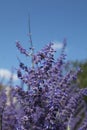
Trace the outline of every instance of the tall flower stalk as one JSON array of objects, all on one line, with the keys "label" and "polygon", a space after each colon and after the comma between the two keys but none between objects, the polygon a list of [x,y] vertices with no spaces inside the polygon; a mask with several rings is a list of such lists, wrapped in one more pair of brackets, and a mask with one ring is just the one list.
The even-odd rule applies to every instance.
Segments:
[{"label": "tall flower stalk", "polygon": [[30,44],[31,56],[32,68],[34,68],[33,58],[34,50],[32,39],[31,34],[32,36],[31,32],[30,19],[30,15],[29,17],[29,38]]}]

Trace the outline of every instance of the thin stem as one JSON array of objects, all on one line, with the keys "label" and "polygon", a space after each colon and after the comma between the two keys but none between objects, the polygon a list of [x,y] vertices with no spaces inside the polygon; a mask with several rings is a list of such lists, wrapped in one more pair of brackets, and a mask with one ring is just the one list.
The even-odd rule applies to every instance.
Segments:
[{"label": "thin stem", "polygon": [[32,62],[31,60],[32,64],[32,68],[34,68],[34,64],[33,60],[34,50],[32,40],[31,34],[32,36],[31,32],[30,19],[30,14],[29,16],[29,36],[30,44],[30,48],[32,52],[30,53],[32,53],[31,56],[32,60],[31,58]]}]

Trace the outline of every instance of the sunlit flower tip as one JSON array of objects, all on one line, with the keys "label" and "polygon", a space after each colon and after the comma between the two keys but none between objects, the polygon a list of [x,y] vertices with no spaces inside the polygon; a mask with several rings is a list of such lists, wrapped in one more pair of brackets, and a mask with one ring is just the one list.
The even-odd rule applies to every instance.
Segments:
[{"label": "sunlit flower tip", "polygon": [[27,116],[23,116],[25,117],[22,117],[23,122],[24,121],[28,121],[28,117]]}]

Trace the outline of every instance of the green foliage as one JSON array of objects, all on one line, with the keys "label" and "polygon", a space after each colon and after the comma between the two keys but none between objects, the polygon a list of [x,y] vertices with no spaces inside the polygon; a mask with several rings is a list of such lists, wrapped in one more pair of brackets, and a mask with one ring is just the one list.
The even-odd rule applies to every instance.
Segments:
[{"label": "green foliage", "polygon": [[85,62],[81,63],[80,64],[81,67],[83,71],[82,73],[78,75],[79,84],[81,88],[83,87],[87,87],[87,59]]},{"label": "green foliage", "polygon": [[79,65],[81,68],[82,72],[78,74],[77,83],[78,83],[80,88],[84,88],[87,87],[87,60],[83,61],[77,61],[73,62],[73,66],[77,68]]},{"label": "green foliage", "polygon": [[72,69],[77,70],[78,67],[80,67],[82,71],[80,71],[82,72],[78,74],[78,78],[77,78],[76,82],[80,88],[84,88],[87,87],[87,60],[83,61],[79,61],[77,60],[75,61],[70,61],[70,64],[66,64],[68,65],[66,66],[65,67],[66,72],[68,70],[70,70],[70,68],[74,68]]},{"label": "green foliage", "polygon": [[[78,86],[78,87],[82,88],[86,88],[87,86],[87,60],[83,61],[79,61],[77,60],[75,61],[71,61],[70,64],[69,64],[65,67],[66,71],[70,69],[71,67],[75,70],[77,70],[78,67],[80,67],[82,71],[80,74],[79,72],[76,82]],[[84,96],[84,99],[87,103],[87,96]]]}]

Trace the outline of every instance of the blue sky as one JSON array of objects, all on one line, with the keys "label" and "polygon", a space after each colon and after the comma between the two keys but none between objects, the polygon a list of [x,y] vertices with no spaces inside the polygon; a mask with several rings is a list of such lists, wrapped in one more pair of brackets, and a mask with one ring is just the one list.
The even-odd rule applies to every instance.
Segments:
[{"label": "blue sky", "polygon": [[39,50],[45,45],[52,41],[57,44],[61,44],[64,38],[68,39],[67,40],[67,50],[66,48],[67,55],[67,59],[72,60],[77,60],[75,59],[82,60],[87,59],[87,8],[87,0],[0,0],[0,69],[2,70],[6,69],[6,70],[10,71],[12,67],[17,67],[18,65],[17,56],[19,56],[21,60],[27,61],[25,60],[29,60],[23,57],[25,56],[20,56],[20,54],[16,48],[15,44],[16,40],[20,41],[22,45],[26,48],[30,47],[29,46],[28,28],[28,14],[30,13],[32,36],[33,43],[36,50],[36,51]]}]

